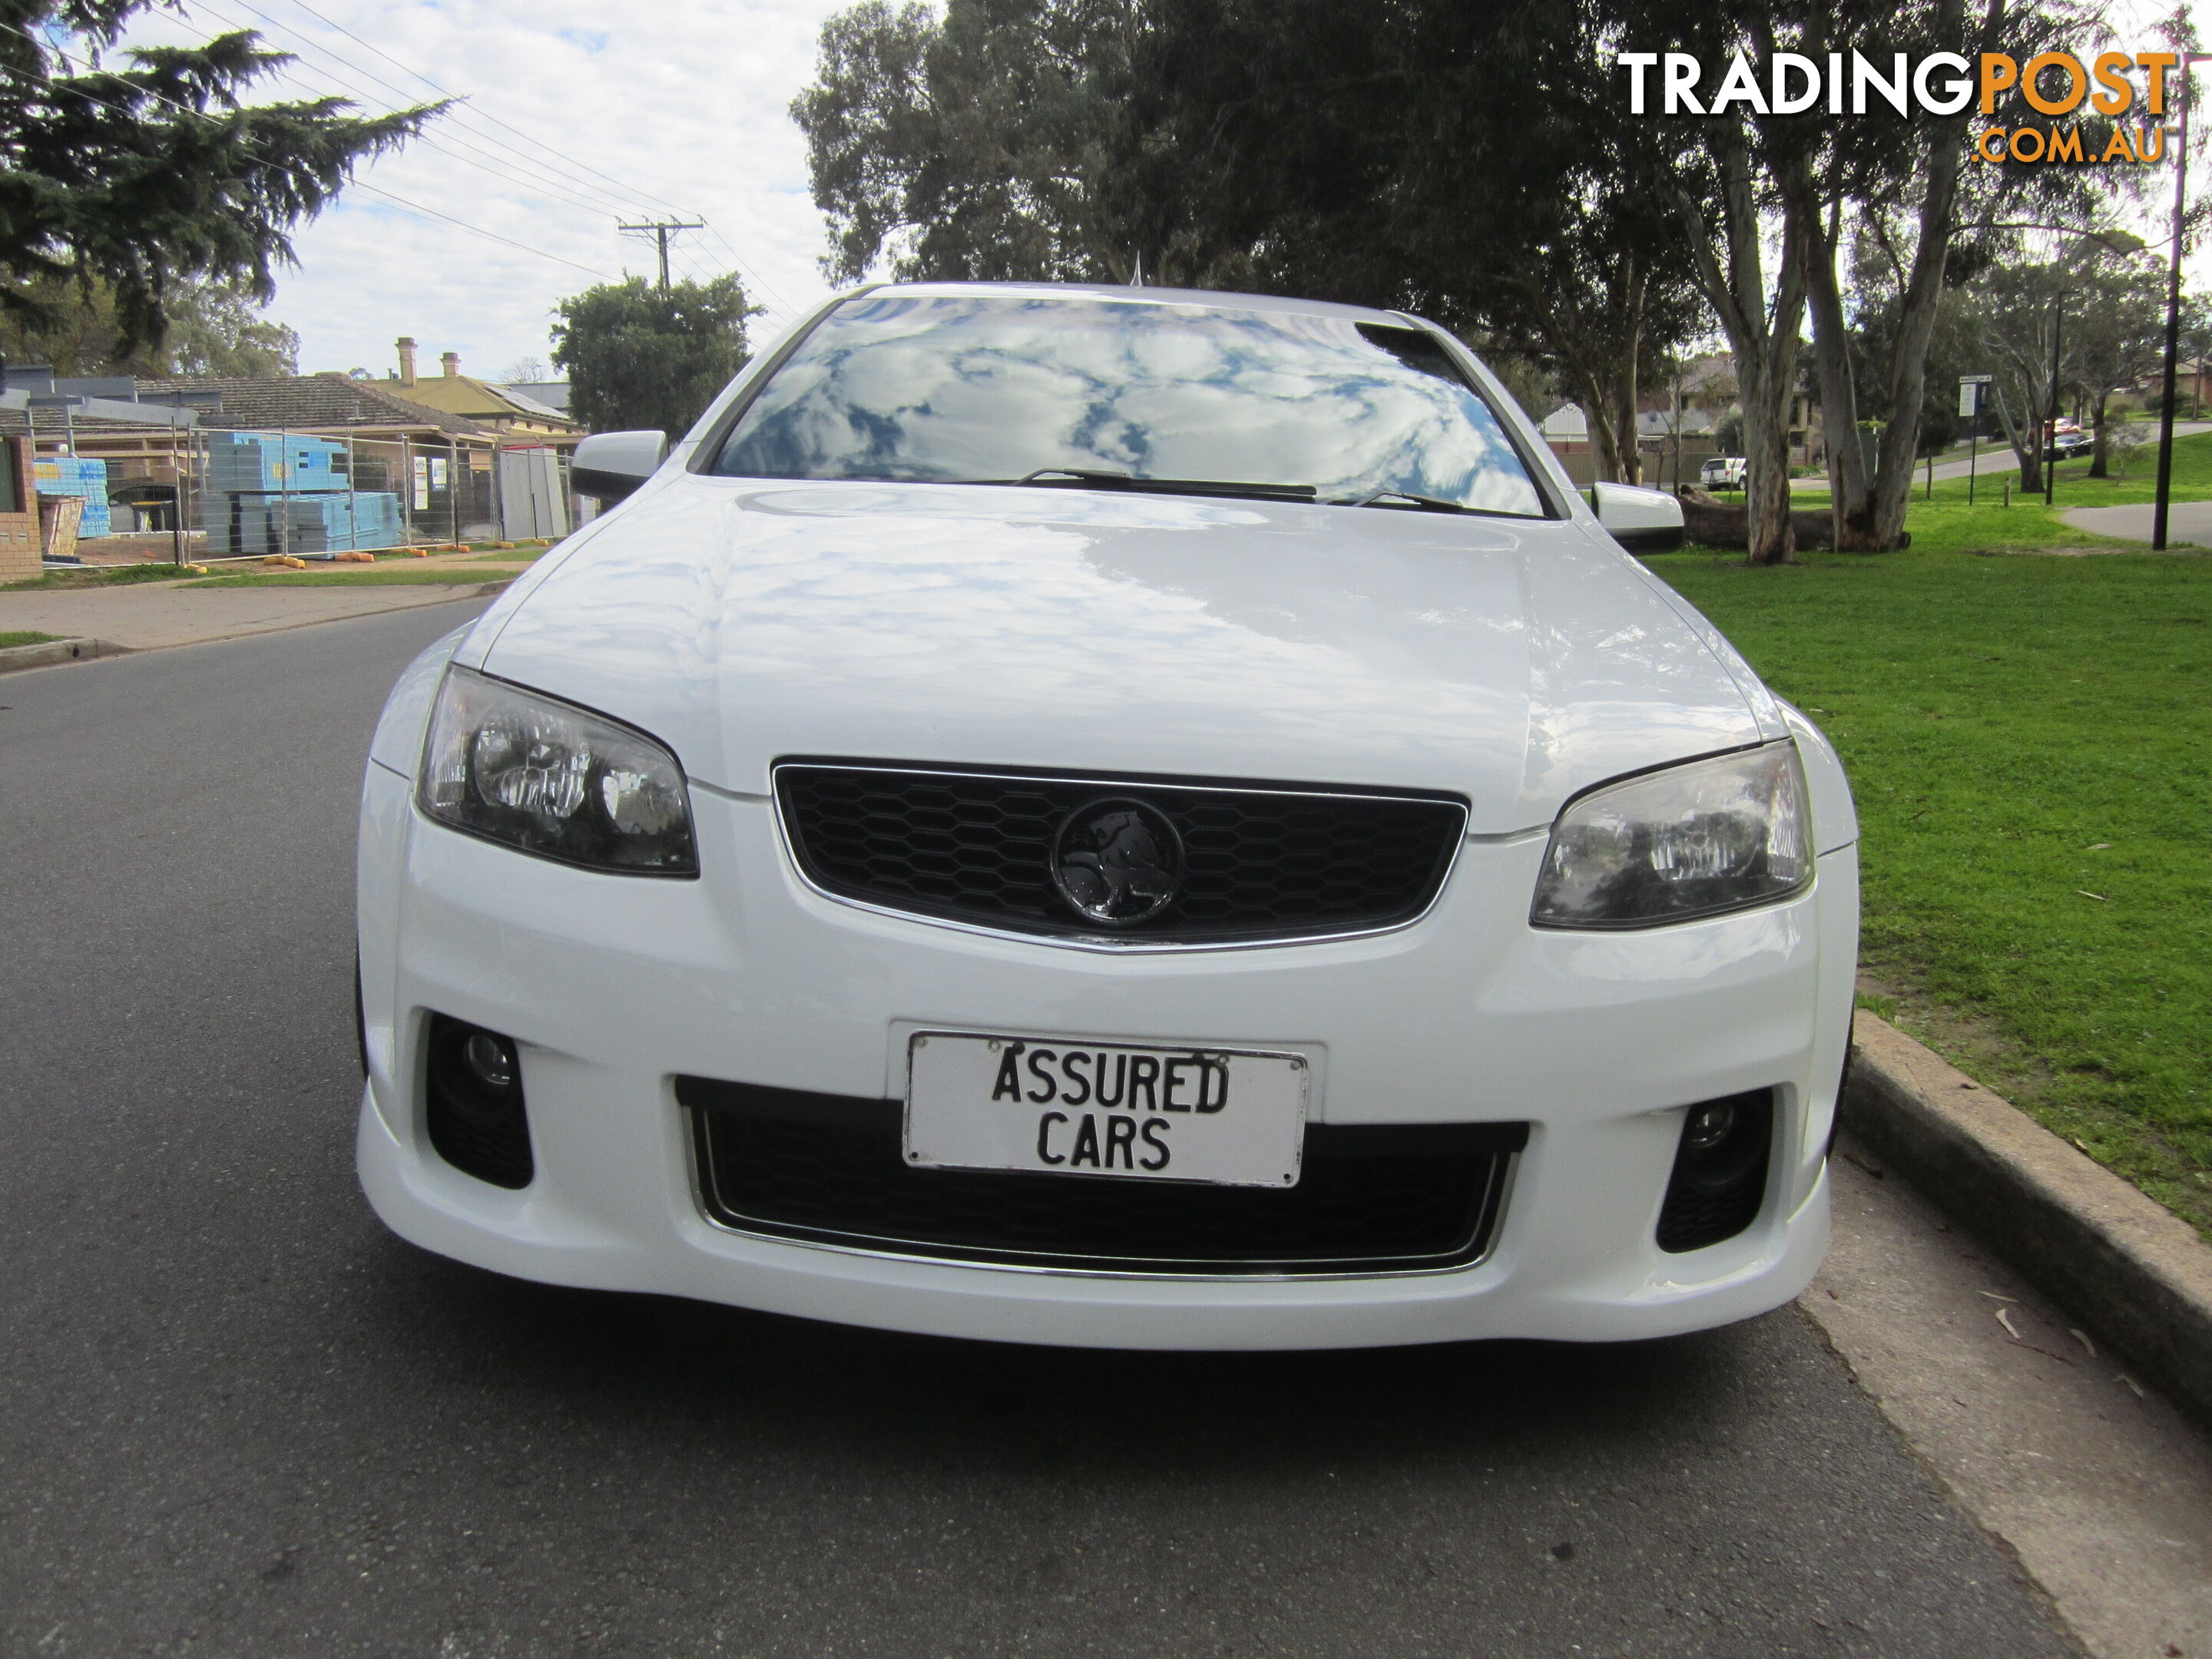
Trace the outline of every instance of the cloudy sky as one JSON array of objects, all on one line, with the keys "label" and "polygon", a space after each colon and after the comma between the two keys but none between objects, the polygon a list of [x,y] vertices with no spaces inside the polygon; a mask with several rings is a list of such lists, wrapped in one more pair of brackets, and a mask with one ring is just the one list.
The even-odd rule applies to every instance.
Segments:
[{"label": "cloudy sky", "polygon": [[466,101],[404,151],[362,171],[360,186],[296,238],[299,267],[284,277],[271,314],[300,331],[302,369],[392,368],[397,336],[414,336],[432,373],[441,351],[459,351],[464,370],[491,379],[523,360],[548,356],[548,313],[556,300],[607,277],[655,270],[651,240],[620,234],[617,223],[682,218],[709,226],[677,239],[671,265],[678,276],[737,270],[769,314],[755,325],[769,330],[828,291],[817,266],[825,236],[809,191],[804,144],[786,109],[812,74],[818,30],[840,0],[662,0],[651,6],[548,0],[188,0],[181,17],[149,19],[133,39],[179,39],[252,27],[300,60],[274,89],[287,94],[337,94],[381,111],[453,94]]},{"label": "cloudy sky", "polygon": [[[271,313],[300,331],[302,369],[390,369],[397,336],[416,337],[428,369],[445,349],[460,352],[465,370],[489,379],[549,352],[547,319],[556,300],[609,276],[654,270],[651,242],[618,232],[618,222],[678,218],[708,223],[677,240],[672,266],[678,275],[708,276],[735,268],[770,314],[756,325],[762,338],[828,291],[817,267],[825,235],[809,191],[803,142],[786,112],[793,95],[811,79],[820,25],[844,0],[658,0],[651,6],[577,0],[185,0],[181,14],[149,16],[134,39],[199,38],[248,27],[299,58],[273,90],[296,94],[337,94],[380,111],[451,94],[465,100],[404,152],[363,170],[360,185],[296,239],[300,265],[285,277]],[[2124,39],[2145,45],[2167,0],[2116,0],[2113,18]],[[2198,281],[2212,275],[2210,252],[2191,261]]]}]

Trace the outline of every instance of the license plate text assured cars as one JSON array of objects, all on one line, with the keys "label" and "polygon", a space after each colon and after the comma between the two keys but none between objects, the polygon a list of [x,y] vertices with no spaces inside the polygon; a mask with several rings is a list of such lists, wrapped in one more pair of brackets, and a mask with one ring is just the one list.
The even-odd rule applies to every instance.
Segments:
[{"label": "license plate text assured cars", "polygon": [[1298,1179],[1310,1071],[1304,1056],[1291,1053],[1020,1038],[929,1030],[910,1037],[903,1154],[911,1167],[1021,1171],[1273,1188],[1292,1188]]}]

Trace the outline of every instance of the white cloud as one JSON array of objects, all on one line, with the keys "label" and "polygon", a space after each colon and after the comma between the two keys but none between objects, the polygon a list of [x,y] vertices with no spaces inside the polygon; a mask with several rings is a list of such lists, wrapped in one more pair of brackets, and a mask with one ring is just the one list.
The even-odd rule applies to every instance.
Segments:
[{"label": "white cloud", "polygon": [[[619,9],[579,0],[191,0],[185,16],[147,16],[134,40],[199,39],[247,26],[301,59],[260,96],[343,95],[381,110],[438,95],[410,70],[468,101],[400,153],[362,169],[362,185],[295,237],[299,267],[283,275],[270,314],[301,332],[303,369],[391,368],[396,337],[414,336],[431,373],[441,351],[459,351],[465,371],[489,376],[517,359],[548,356],[548,316],[556,299],[625,270],[651,276],[658,267],[651,240],[619,235],[617,221],[704,219],[713,229],[682,234],[671,253],[673,275],[707,276],[734,268],[770,314],[754,324],[758,340],[828,292],[815,263],[826,246],[822,220],[811,204],[803,138],[787,116],[789,100],[812,77],[819,27],[841,0],[678,0]],[[382,191],[539,251],[527,252],[397,205]]]}]

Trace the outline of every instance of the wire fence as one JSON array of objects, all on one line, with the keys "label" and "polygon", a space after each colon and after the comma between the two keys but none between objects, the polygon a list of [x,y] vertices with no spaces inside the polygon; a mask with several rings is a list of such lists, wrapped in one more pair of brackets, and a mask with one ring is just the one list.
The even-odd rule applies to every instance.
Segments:
[{"label": "wire fence", "polygon": [[558,539],[580,521],[567,454],[553,446],[495,446],[467,441],[337,437],[289,431],[236,432],[203,429],[176,453],[176,523],[203,538],[197,557],[207,562],[237,562],[276,556],[327,558],[344,551],[373,551],[489,541]]}]

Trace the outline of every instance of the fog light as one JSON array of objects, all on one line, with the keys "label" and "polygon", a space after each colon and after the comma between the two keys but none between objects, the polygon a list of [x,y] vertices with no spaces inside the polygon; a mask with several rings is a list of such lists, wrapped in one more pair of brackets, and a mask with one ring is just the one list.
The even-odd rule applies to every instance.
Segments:
[{"label": "fog light", "polygon": [[1737,1115],[1735,1104],[1727,1099],[1705,1103],[1692,1109],[1683,1136],[1683,1146],[1686,1150],[1699,1153],[1711,1152],[1726,1139],[1735,1125]]},{"label": "fog light", "polygon": [[1698,1103],[1685,1112],[1675,1159],[1656,1226],[1656,1240],[1662,1250],[1676,1253],[1705,1248],[1739,1235],[1752,1224],[1764,1202],[1774,1118],[1772,1090],[1759,1090]]},{"label": "fog light", "polygon": [[463,1057],[474,1077],[491,1091],[503,1095],[514,1084],[518,1071],[511,1047],[505,1040],[485,1031],[472,1032],[463,1045]]},{"label": "fog light", "polygon": [[425,1125],[432,1148],[452,1167],[496,1186],[518,1189],[529,1184],[535,1174],[522,1079],[516,1047],[511,1038],[435,1013],[429,1019],[425,1070]]}]

